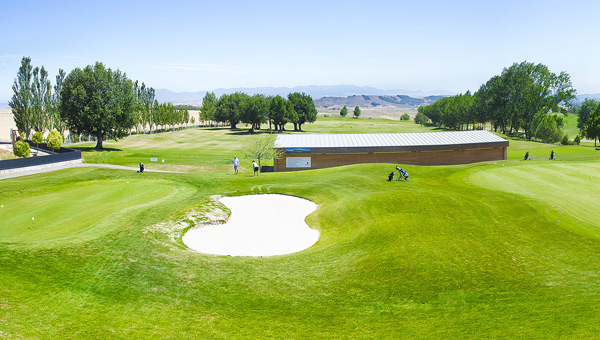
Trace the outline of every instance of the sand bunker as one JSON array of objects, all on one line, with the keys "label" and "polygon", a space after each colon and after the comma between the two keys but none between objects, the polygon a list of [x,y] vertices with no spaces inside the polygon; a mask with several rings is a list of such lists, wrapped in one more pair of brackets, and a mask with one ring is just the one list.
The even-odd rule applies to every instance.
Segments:
[{"label": "sand bunker", "polygon": [[313,245],[319,239],[319,232],[310,228],[304,221],[306,216],[316,210],[317,205],[310,201],[296,197],[272,194],[266,195],[255,195],[235,197],[224,197],[219,200],[231,210],[231,216],[227,223],[219,225],[209,225],[191,229],[182,238],[184,244],[194,250],[204,253],[220,255],[243,256],[268,256],[289,254],[306,249]]}]

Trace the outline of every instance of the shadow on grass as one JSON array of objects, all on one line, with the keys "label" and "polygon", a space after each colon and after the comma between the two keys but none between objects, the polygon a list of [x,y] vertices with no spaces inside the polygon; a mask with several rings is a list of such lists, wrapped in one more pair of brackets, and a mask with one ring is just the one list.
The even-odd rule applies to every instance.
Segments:
[{"label": "shadow on grass", "polygon": [[70,148],[79,150],[82,152],[95,152],[93,151],[100,152],[117,152],[122,151],[121,149],[113,148],[109,148],[97,149],[93,147],[86,147],[74,146],[70,146]]}]

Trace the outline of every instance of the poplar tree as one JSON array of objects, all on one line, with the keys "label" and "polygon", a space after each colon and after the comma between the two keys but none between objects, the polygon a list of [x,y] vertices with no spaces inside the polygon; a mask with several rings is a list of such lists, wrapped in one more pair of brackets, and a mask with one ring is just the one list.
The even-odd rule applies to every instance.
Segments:
[{"label": "poplar tree", "polygon": [[51,85],[48,79],[48,73],[43,66],[41,68],[35,67],[33,70],[33,77],[31,101],[31,109],[32,127],[35,131],[42,132],[50,128],[51,93]]},{"label": "poplar tree", "polygon": [[50,122],[51,128],[55,129],[63,136],[66,130],[66,125],[65,121],[61,119],[60,113],[61,99],[60,94],[62,87],[63,82],[66,75],[64,69],[59,69],[58,75],[56,77],[56,81],[52,95],[51,103],[50,116]]},{"label": "poplar tree", "polygon": [[18,129],[25,134],[26,138],[29,138],[30,131],[32,127],[31,116],[31,107],[30,109],[31,101],[32,74],[31,57],[23,57],[21,63],[17,76],[12,87],[14,93],[9,103],[9,105],[13,114],[13,118]]},{"label": "poplar tree", "polygon": [[[215,94],[212,92],[208,92],[204,95],[202,106],[200,109],[200,120],[205,121],[211,122],[215,120],[215,115],[217,99]],[[209,124],[212,125],[212,123]]]}]

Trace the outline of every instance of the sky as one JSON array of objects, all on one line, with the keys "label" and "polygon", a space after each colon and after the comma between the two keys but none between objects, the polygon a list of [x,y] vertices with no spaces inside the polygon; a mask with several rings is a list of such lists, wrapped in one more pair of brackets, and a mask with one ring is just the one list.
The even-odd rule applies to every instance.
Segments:
[{"label": "sky", "polygon": [[44,66],[49,72],[53,83],[59,67],[68,72],[100,61],[108,67],[122,70],[133,80],[144,82],[149,86],[179,92],[194,92],[220,88],[323,85],[347,84],[380,88],[430,91],[438,89],[458,93],[476,90],[490,78],[516,62],[528,61],[547,65],[552,72],[567,71],[578,94],[600,93],[600,46],[597,42],[600,31],[600,1],[568,1],[469,1],[353,1],[260,1],[151,1],[29,1],[7,0],[0,9],[0,102],[7,102],[12,96],[12,86],[22,58],[29,55],[34,66]]}]

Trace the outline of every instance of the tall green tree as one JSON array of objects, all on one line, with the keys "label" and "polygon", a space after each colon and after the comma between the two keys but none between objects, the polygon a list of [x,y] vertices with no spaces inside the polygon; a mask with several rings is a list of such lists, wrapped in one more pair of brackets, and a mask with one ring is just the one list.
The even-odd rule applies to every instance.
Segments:
[{"label": "tall green tree", "polygon": [[[209,122],[215,121],[215,115],[217,99],[216,95],[212,92],[208,92],[204,95],[202,106],[200,109],[200,118],[202,121]],[[212,123],[209,124],[212,126]]]},{"label": "tall green tree", "polygon": [[267,122],[269,110],[268,102],[266,98],[262,95],[253,95],[253,96],[246,98],[242,104],[241,113],[241,122],[251,125],[250,132],[254,133],[255,129],[260,129],[260,125]]},{"label": "tall green tree", "polygon": [[26,138],[29,138],[29,135],[32,128],[31,109],[32,83],[32,72],[31,57],[23,57],[21,61],[21,65],[19,69],[12,88],[14,93],[9,103],[13,116],[17,128],[25,134]]},{"label": "tall green tree", "polygon": [[293,104],[294,110],[298,116],[298,120],[297,124],[294,124],[294,131],[302,131],[302,125],[306,123],[312,123],[316,121],[317,117],[317,111],[313,100],[311,96],[304,93],[295,92],[288,95],[288,100]]},{"label": "tall green tree", "polygon": [[560,103],[568,106],[575,97],[576,92],[571,83],[570,77],[565,71],[557,75],[549,71],[548,66],[541,64],[535,64],[527,62],[523,62],[519,64],[515,63],[510,67],[504,69],[501,76],[505,84],[505,92],[507,108],[511,116],[513,126],[517,125],[524,130],[526,139],[531,139],[534,120],[537,114],[545,115],[553,110],[558,112]]},{"label": "tall green tree", "polygon": [[577,110],[578,120],[577,126],[581,133],[585,136],[585,128],[589,119],[594,113],[599,106],[600,102],[595,99],[587,98]]},{"label": "tall green tree", "polygon": [[361,110],[360,110],[359,106],[356,106],[353,112],[354,118],[358,118],[361,114]]},{"label": "tall green tree", "polygon": [[241,114],[242,104],[248,96],[246,93],[236,92],[228,95],[224,93],[217,102],[216,106],[215,115],[215,119],[216,121],[230,124],[231,129],[236,129],[239,122],[241,118]]},{"label": "tall green tree", "polygon": [[342,117],[346,117],[348,113],[348,110],[346,106],[344,105],[342,109],[340,110],[340,114]]},{"label": "tall green tree", "polygon": [[592,115],[588,119],[584,128],[585,136],[594,140],[595,146],[597,146],[597,140],[600,139],[600,106],[598,106]]},{"label": "tall green tree", "polygon": [[51,84],[48,78],[48,73],[43,66],[41,68],[35,67],[33,70],[33,77],[31,101],[32,116],[31,114],[32,122],[32,128],[35,130],[43,133],[50,128],[51,116]]},{"label": "tall green tree", "polygon": [[50,113],[51,118],[50,120],[51,124],[51,129],[56,129],[63,136],[67,128],[65,121],[61,117],[60,112],[61,102],[61,98],[60,94],[62,89],[63,82],[66,75],[65,71],[63,69],[59,69],[59,71],[56,77],[56,81],[52,95],[51,102],[51,108]]},{"label": "tall green tree", "polygon": [[277,131],[282,132],[284,126],[287,122],[287,109],[288,107],[285,99],[278,95],[272,98],[270,104],[270,116]]},{"label": "tall green tree", "polygon": [[97,140],[96,149],[103,149],[102,142],[107,138],[121,138],[127,136],[129,131],[135,124],[135,101],[132,81],[123,73],[118,70],[114,71],[98,62],[93,66],[89,65],[82,70],[78,68],[74,69],[65,79],[61,93],[61,117],[65,120],[70,131],[79,134],[87,134],[95,136]]},{"label": "tall green tree", "polygon": [[[285,105],[286,103],[286,108],[285,119],[284,124],[289,123],[293,123],[295,127],[298,122],[298,114],[297,114],[291,101],[284,99]],[[282,128],[283,130],[283,125]]]}]

